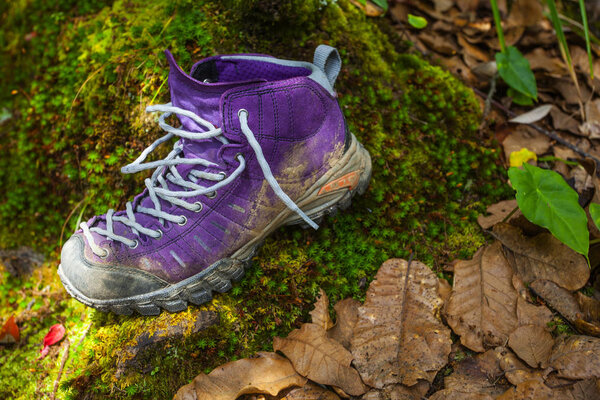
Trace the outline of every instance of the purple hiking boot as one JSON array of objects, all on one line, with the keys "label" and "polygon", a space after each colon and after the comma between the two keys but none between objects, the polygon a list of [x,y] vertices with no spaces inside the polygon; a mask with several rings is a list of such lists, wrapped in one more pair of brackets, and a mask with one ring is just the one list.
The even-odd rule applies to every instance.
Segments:
[{"label": "purple hiking boot", "polygon": [[[315,50],[314,63],[284,60],[262,55],[225,55],[207,58],[195,64],[190,75],[183,72],[168,51],[171,104],[148,106],[147,112],[162,112],[157,122],[167,134],[145,149],[137,160],[121,169],[125,174],[154,168],[152,176],[145,180],[146,189],[127,204],[124,212],[111,210],[86,222],[63,246],[58,272],[67,291],[82,303],[100,310],[124,314],[157,315],[164,309],[171,312],[186,310],[188,303],[200,304],[211,300],[213,291],[224,292],[231,288],[231,282],[240,279],[258,247],[271,232],[284,225],[300,224],[318,228],[316,223],[325,215],[347,207],[353,194],[365,192],[371,173],[370,155],[348,130],[333,87],[341,66],[341,58],[334,48],[322,44]],[[157,146],[175,137],[179,139],[168,156],[161,161],[143,162]],[[172,114],[176,114],[182,124],[177,129],[164,120]]]}]

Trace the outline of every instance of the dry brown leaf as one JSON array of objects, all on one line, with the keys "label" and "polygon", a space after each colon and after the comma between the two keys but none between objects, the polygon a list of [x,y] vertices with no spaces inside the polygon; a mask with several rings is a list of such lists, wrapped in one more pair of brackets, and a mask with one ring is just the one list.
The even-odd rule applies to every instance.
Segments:
[{"label": "dry brown leaf", "polygon": [[[515,199],[507,200],[501,201],[488,207],[486,212],[491,215],[487,216],[480,215],[477,219],[478,224],[484,229],[488,229],[498,223],[502,221],[512,212],[517,208],[517,203]],[[519,212],[518,210],[510,217],[512,218]]]},{"label": "dry brown leaf", "polygon": [[371,386],[380,389],[387,385],[400,383],[411,386],[422,380],[432,381],[437,371],[445,365],[451,349],[450,331],[440,322],[439,313],[443,303],[437,292],[438,280],[435,274],[423,263],[416,261],[409,264],[405,260],[391,259],[383,263],[367,292],[365,304],[359,308],[359,316],[351,343],[351,347],[355,365],[366,383]]},{"label": "dry brown leaf", "polygon": [[416,385],[409,387],[400,384],[387,386],[383,389],[372,389],[362,397],[362,400],[421,400],[429,390],[429,383],[425,381],[420,381]]},{"label": "dry brown leaf", "polygon": [[580,292],[576,292],[574,296],[577,303],[584,319],[588,321],[600,321],[600,301],[592,297],[586,296]]},{"label": "dry brown leaf", "polygon": [[562,337],[557,339],[548,363],[548,365],[557,371],[559,377],[570,379],[581,379],[600,378],[600,338],[595,338],[587,336],[580,336],[575,335],[567,337]]},{"label": "dry brown leaf", "polygon": [[524,56],[529,62],[532,70],[543,70],[549,73],[561,77],[566,71],[564,65],[559,58],[549,56],[546,50],[540,47],[534,48],[534,50]]},{"label": "dry brown leaf", "polygon": [[456,54],[458,50],[458,46],[457,46],[452,38],[448,36],[442,36],[434,34],[428,31],[422,31],[418,36],[421,41],[430,49],[436,52],[447,56],[451,56]]},{"label": "dry brown leaf", "polygon": [[454,4],[455,2],[451,0],[435,0],[433,1],[435,9],[438,12],[444,12],[451,8]]},{"label": "dry brown leaf", "polygon": [[574,400],[595,400],[600,399],[600,380],[593,379],[589,379],[576,382],[573,386],[572,391]]},{"label": "dry brown leaf", "polygon": [[510,389],[496,399],[497,400],[552,400],[565,399],[563,393],[567,390],[563,388],[554,390],[546,386],[544,382],[537,379],[534,379],[525,381]]},{"label": "dry brown leaf", "polygon": [[[564,99],[568,104],[573,105],[578,105],[581,100],[575,86],[571,80],[566,78],[559,79],[553,79],[553,83],[551,85]],[[590,98],[591,93],[589,89],[584,85],[580,85],[582,99],[586,99]]]},{"label": "dry brown leaf", "polygon": [[585,103],[585,111],[586,121],[580,126],[580,130],[583,135],[588,137],[591,139],[596,139],[600,138],[600,99],[596,99],[594,100],[590,100]]},{"label": "dry brown leaf", "polygon": [[326,333],[329,337],[343,345],[346,349],[350,349],[350,341],[352,337],[355,325],[358,318],[358,307],[361,305],[359,301],[349,298],[340,301],[335,304],[334,308],[336,312],[336,324]]},{"label": "dry brown leaf", "polygon": [[438,293],[444,304],[444,305],[447,304],[452,290],[452,288],[450,284],[447,280],[442,278],[438,278]]},{"label": "dry brown leaf", "polygon": [[309,382],[301,387],[292,389],[286,396],[280,400],[340,400],[340,397],[334,393],[321,387]]},{"label": "dry brown leaf", "polygon": [[521,27],[528,27],[537,23],[537,21],[543,18],[543,8],[541,3],[536,0],[516,0],[512,2],[510,12],[507,19],[507,26],[510,27],[516,26]]},{"label": "dry brown leaf", "polygon": [[553,313],[545,305],[536,306],[527,302],[528,301],[519,296],[517,303],[517,316],[520,326],[527,325],[537,325],[547,330],[548,324],[553,318]]},{"label": "dry brown leaf", "polygon": [[[579,130],[579,122],[571,115],[567,114],[563,112],[557,107],[553,107],[550,113],[553,122],[553,126],[555,130],[564,130],[576,135],[581,135],[581,132]],[[566,157],[560,157],[566,159]],[[575,155],[576,158],[576,152]]]},{"label": "dry brown leaf", "polygon": [[512,152],[521,150],[522,148],[526,148],[538,155],[542,155],[548,151],[550,147],[550,139],[546,136],[525,125],[517,125],[513,131],[502,143],[506,159],[508,160],[510,155]]},{"label": "dry brown leaf", "polygon": [[551,353],[554,342],[552,336],[542,327],[538,325],[522,325],[510,334],[508,344],[515,353],[530,366],[534,368],[545,368],[548,359]]},{"label": "dry brown leaf", "polygon": [[573,323],[573,324],[577,330],[581,333],[592,336],[599,337],[600,337],[600,327],[597,325],[589,322],[582,319],[576,319]]},{"label": "dry brown leaf", "polygon": [[285,338],[275,337],[273,344],[274,351],[281,351],[292,363],[297,372],[315,382],[325,385],[330,385],[339,387],[349,394],[356,396],[363,394],[367,389],[363,384],[357,371],[351,367],[352,355],[342,345],[326,336],[326,331],[320,326],[308,323],[293,331]]},{"label": "dry brown leaf", "polygon": [[456,390],[448,389],[442,389],[429,397],[429,400],[492,400],[495,398],[488,394],[482,393],[470,393]]},{"label": "dry brown leaf", "polygon": [[495,237],[502,242],[505,255],[515,272],[519,274],[525,283],[530,283],[537,279],[547,279],[555,282],[565,288],[571,290],[576,290],[584,286],[588,279],[590,272],[585,258],[569,248],[547,231],[532,238],[526,237],[521,233],[520,229],[508,224],[501,223],[494,226],[493,232]]},{"label": "dry brown leaf", "polygon": [[[581,70],[586,75],[590,75],[589,61],[587,51],[582,48],[578,46],[570,46],[571,57],[573,64]],[[593,64],[594,74],[595,77],[600,77],[600,63],[598,63],[596,59]]]},{"label": "dry brown leaf", "polygon": [[465,64],[459,56],[453,56],[440,59],[440,62],[451,72],[455,75],[461,78],[464,82],[471,83],[476,83],[477,79],[468,66],[465,65]]},{"label": "dry brown leaf", "polygon": [[244,394],[268,394],[274,396],[284,389],[294,386],[302,386],[308,381],[298,374],[288,360],[274,353],[262,352],[255,358],[237,360],[223,365],[215,369],[208,375],[201,373],[191,383],[180,388],[173,400],[227,400],[234,399]]},{"label": "dry brown leaf", "polygon": [[500,358],[498,353],[495,350],[491,349],[474,357],[468,357],[454,366],[454,370],[451,374],[444,378],[444,388],[459,392],[487,394],[494,397],[503,393],[508,387],[505,385],[497,383],[498,379],[503,373],[499,365]]},{"label": "dry brown leaf", "polygon": [[506,343],[508,336],[518,325],[516,314],[517,293],[512,284],[513,271],[502,253],[500,242],[495,242],[491,245],[478,250],[471,260],[456,263],[454,269],[454,284],[452,293],[446,309],[447,322],[461,338],[461,344],[475,351],[483,352],[486,347],[494,347]]},{"label": "dry brown leaf", "polygon": [[475,59],[480,62],[486,63],[490,61],[491,57],[484,51],[475,45],[474,45],[467,41],[463,35],[457,33],[457,38],[460,48],[462,48],[464,54],[467,54]]},{"label": "dry brown leaf", "polygon": [[315,304],[315,308],[310,312],[311,318],[312,323],[321,327],[325,330],[330,329],[333,325],[329,313],[329,301],[327,295],[321,288],[319,292],[319,296]]},{"label": "dry brown leaf", "polygon": [[569,291],[559,286],[555,283],[549,280],[539,279],[531,283],[530,287],[537,295],[543,299],[556,311],[569,321],[574,321],[579,318],[579,314],[580,312],[578,304]]}]

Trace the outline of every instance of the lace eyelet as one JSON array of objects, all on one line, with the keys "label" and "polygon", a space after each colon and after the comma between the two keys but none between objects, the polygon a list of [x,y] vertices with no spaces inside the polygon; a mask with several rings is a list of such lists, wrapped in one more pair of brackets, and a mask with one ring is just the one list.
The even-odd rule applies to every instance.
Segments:
[{"label": "lace eyelet", "polygon": [[182,222],[178,222],[178,225],[182,226],[186,225],[187,221],[187,217],[183,215],[179,216],[183,218],[183,221]]},{"label": "lace eyelet", "polygon": [[193,204],[197,205],[197,209],[195,210],[194,211],[194,212],[198,212],[202,211],[203,207],[203,204],[200,202],[198,201]]},{"label": "lace eyelet", "polygon": [[224,178],[220,180],[223,180],[227,178],[227,174],[223,171],[221,171],[217,173],[223,177]]},{"label": "lace eyelet", "polygon": [[102,259],[106,259],[107,258],[109,254],[109,250],[105,248],[101,248],[104,250],[104,255],[102,256],[98,255],[98,257]]},{"label": "lace eyelet", "polygon": [[207,194],[206,193],[206,197],[210,199],[214,199],[217,195],[217,191],[212,191],[214,192],[211,192]]},{"label": "lace eyelet", "polygon": [[242,108],[243,109],[238,110],[238,118],[241,117],[241,113],[245,113],[247,117],[249,114],[247,110]]},{"label": "lace eyelet", "polygon": [[139,241],[137,240],[135,240],[135,244],[132,246],[127,246],[131,249],[136,249],[138,247],[139,243]]},{"label": "lace eyelet", "polygon": [[157,238],[153,238],[156,240],[160,240],[163,236],[163,231],[159,229],[156,231],[160,234],[159,235]]}]

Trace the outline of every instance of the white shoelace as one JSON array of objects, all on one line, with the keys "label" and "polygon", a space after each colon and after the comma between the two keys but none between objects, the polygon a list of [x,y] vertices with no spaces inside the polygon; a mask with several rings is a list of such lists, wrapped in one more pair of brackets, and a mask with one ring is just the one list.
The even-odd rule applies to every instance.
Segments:
[{"label": "white shoelace", "polygon": [[[195,170],[190,171],[186,180],[177,171],[176,166],[182,164],[200,165],[206,167],[219,165],[201,158],[182,158],[180,155],[184,148],[179,141],[174,144],[173,149],[164,160],[143,163],[147,156],[161,144],[176,136],[193,140],[215,138],[225,144],[229,143],[222,133],[221,128],[217,128],[209,122],[187,110],[175,107],[170,103],[146,107],[146,112],[163,112],[159,119],[159,126],[168,133],[145,149],[136,160],[121,169],[124,174],[135,173],[147,169],[156,168],[151,177],[144,181],[154,208],[149,208],[138,205],[135,212],[150,215],[158,219],[163,226],[165,221],[184,225],[188,219],[183,215],[173,215],[162,210],[159,198],[190,211],[198,212],[202,210],[202,203],[198,201],[191,203],[183,199],[203,195],[209,196],[236,179],[246,167],[245,158],[240,154],[236,155],[239,165],[231,175],[227,176],[223,173],[216,174]],[[137,222],[131,202],[126,202],[126,216],[115,216],[112,208],[106,214],[106,229],[89,227],[85,221],[80,225],[91,249],[98,257],[108,256],[108,250],[96,244],[91,232],[95,232],[112,240],[118,241],[132,248],[136,248],[139,242],[116,234],[113,229],[114,220],[130,228],[133,233],[139,236],[141,233],[155,239],[162,237],[162,231],[146,228]],[[282,189],[274,177],[258,142],[248,125],[248,112],[244,109],[239,109],[238,116],[242,132],[253,150],[265,178],[275,193],[287,207],[296,213],[312,228],[318,229],[318,225],[308,217]],[[188,117],[208,130],[205,132],[192,132],[173,127],[165,122],[166,117],[176,114]],[[200,178],[218,182],[209,187],[204,187],[196,183]],[[167,181],[183,188],[181,191],[169,189]],[[167,167],[169,172],[164,173]]]}]

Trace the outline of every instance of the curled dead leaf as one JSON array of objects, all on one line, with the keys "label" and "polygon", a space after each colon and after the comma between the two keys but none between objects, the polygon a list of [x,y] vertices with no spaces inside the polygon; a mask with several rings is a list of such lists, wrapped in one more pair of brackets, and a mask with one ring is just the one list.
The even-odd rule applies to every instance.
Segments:
[{"label": "curled dead leaf", "polygon": [[367,389],[362,382],[357,371],[350,366],[353,356],[342,345],[326,336],[326,331],[320,326],[313,324],[303,324],[301,328],[293,331],[285,338],[275,337],[273,344],[274,351],[280,351],[286,355],[292,363],[295,369],[299,374],[308,378],[317,383],[339,387],[347,393],[356,396],[366,393]]},{"label": "curled dead leaf", "polygon": [[358,309],[361,303],[356,300],[349,298],[340,301],[333,306],[336,312],[336,324],[326,333],[329,337],[343,345],[346,349],[350,349],[350,343],[353,333],[355,324],[358,319]]},{"label": "curled dead leaf", "polygon": [[380,389],[387,385],[401,383],[408,386],[414,385],[420,380],[432,381],[437,371],[445,365],[451,349],[450,331],[443,325],[439,317],[439,312],[443,303],[437,292],[438,280],[435,274],[423,263],[416,261],[410,263],[400,259],[392,259],[383,263],[367,292],[365,304],[359,308],[359,316],[351,343],[351,348],[355,365],[364,381],[370,386]]},{"label": "curled dead leaf", "polygon": [[557,339],[551,355],[547,364],[557,371],[559,377],[570,379],[581,379],[600,378],[600,338],[574,335],[567,337],[561,337]]},{"label": "curled dead leaf", "polygon": [[288,360],[274,353],[262,352],[257,354],[257,358],[243,359],[227,363],[215,369],[207,375],[202,373],[195,378],[191,383],[180,388],[173,400],[226,400],[235,399],[244,394],[267,394],[274,396],[284,389],[295,386],[302,386],[308,381],[298,374]]},{"label": "curled dead leaf", "polygon": [[483,352],[486,347],[493,347],[505,344],[509,335],[518,325],[516,313],[517,299],[517,293],[512,284],[513,271],[502,253],[500,243],[496,242],[478,250],[471,260],[457,262],[455,266],[453,291],[446,309],[446,315],[448,323],[456,334],[460,336],[463,345],[475,351]]},{"label": "curled dead leaf", "polygon": [[317,325],[321,327],[326,330],[330,329],[333,325],[329,313],[329,301],[327,296],[325,292],[321,289],[320,290],[319,296],[315,304],[315,308],[310,312],[312,323]]},{"label": "curled dead leaf", "polygon": [[510,334],[508,344],[515,353],[530,366],[534,368],[545,368],[548,359],[551,353],[554,342],[552,336],[542,327],[538,325],[524,325],[519,327]]},{"label": "curled dead leaf", "polygon": [[537,279],[545,279],[550,280],[569,290],[576,290],[584,286],[588,279],[590,272],[585,258],[569,248],[547,231],[534,237],[525,237],[519,229],[511,225],[503,223],[494,226],[493,232],[495,237],[502,242],[505,255],[516,273],[520,275],[524,282],[529,283]]}]

